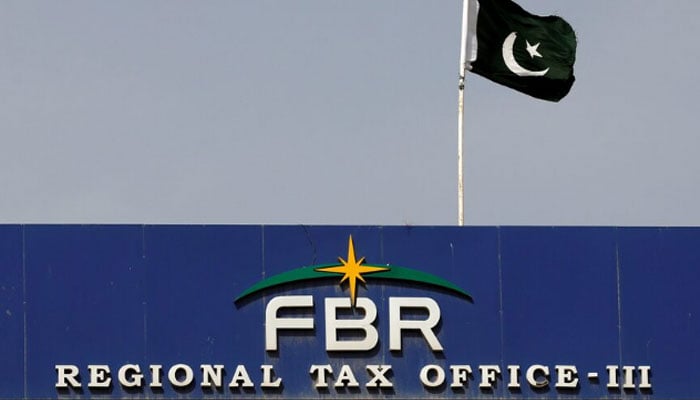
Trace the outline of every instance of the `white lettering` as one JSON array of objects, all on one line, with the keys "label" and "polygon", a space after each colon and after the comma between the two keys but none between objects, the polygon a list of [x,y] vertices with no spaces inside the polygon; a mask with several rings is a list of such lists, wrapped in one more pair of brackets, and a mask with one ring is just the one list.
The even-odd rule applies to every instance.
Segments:
[{"label": "white lettering", "polygon": [[332,369],[330,365],[312,365],[309,372],[312,376],[316,373],[316,379],[315,388],[328,388],[327,375],[332,372]]},{"label": "white lettering", "polygon": [[497,365],[480,365],[479,367],[481,375],[481,381],[479,385],[480,389],[493,389],[496,382],[497,375],[501,373],[500,367]]},{"label": "white lettering", "polygon": [[617,378],[618,366],[614,365],[607,365],[606,369],[608,373],[608,379],[607,388],[618,388],[619,386],[618,380]]},{"label": "white lettering", "polygon": [[650,380],[650,373],[651,367],[649,366],[640,366],[639,365],[638,370],[640,374],[640,384],[638,385],[639,389],[648,390],[652,388]]},{"label": "white lettering", "polygon": [[507,387],[510,389],[516,389],[520,388],[519,377],[519,373],[520,367],[517,365],[509,365],[507,366],[509,377],[509,381]]},{"label": "white lettering", "polygon": [[622,385],[623,389],[635,389],[634,379],[634,375],[635,367],[633,366],[622,366],[624,380]]},{"label": "white lettering", "polygon": [[577,370],[575,366],[571,365],[556,365],[555,368],[557,372],[557,381],[555,385],[556,388],[577,388],[578,384]]},{"label": "white lettering", "polygon": [[[372,324],[376,318],[377,314],[377,310],[375,305],[369,298],[357,298],[355,308],[364,310],[365,316],[361,319],[337,319],[337,309],[353,309],[349,298],[325,298],[325,305],[326,347],[326,351],[365,351],[373,349],[378,342],[378,333],[376,329]],[[364,338],[360,340],[338,340],[337,333],[340,330],[359,330],[364,331]]]},{"label": "white lettering", "polygon": [[359,384],[354,375],[349,365],[342,365],[340,372],[336,381],[333,387],[358,387]]},{"label": "white lettering", "polygon": [[365,385],[368,387],[390,388],[394,386],[389,379],[384,375],[392,369],[391,365],[367,365],[366,368],[368,372],[372,375],[372,379]]},{"label": "white lettering", "polygon": [[202,371],[202,378],[201,387],[205,387],[208,388],[213,386],[217,388],[222,387],[223,383],[223,365],[219,365],[202,364],[200,367]]},{"label": "white lettering", "polygon": [[161,388],[163,387],[161,379],[162,367],[162,365],[150,365],[149,368],[151,372],[151,380],[150,387],[153,388]]},{"label": "white lettering", "polygon": [[282,379],[278,376],[273,382],[272,379],[274,375],[273,365],[260,365],[263,372],[263,381],[260,385],[260,387],[265,388],[277,388],[281,386]]},{"label": "white lettering", "polygon": [[450,386],[453,388],[457,388],[465,386],[468,381],[469,376],[472,372],[471,366],[467,365],[451,365],[450,368],[452,372],[452,376],[453,378],[452,382]]},{"label": "white lettering", "polygon": [[[395,351],[399,351],[402,349],[401,330],[419,330],[423,335],[432,351],[442,351],[443,348],[432,329],[440,322],[440,308],[436,301],[430,298],[424,297],[389,297],[390,345],[390,350]],[[401,310],[404,308],[424,309],[428,311],[428,317],[424,320],[405,320],[401,319]]]},{"label": "white lettering", "polygon": [[[193,381],[193,371],[191,367],[185,364],[176,364],[169,369],[168,374],[168,379],[171,384],[175,387],[183,388],[189,386]],[[177,378],[180,373],[183,375],[181,380]]]},{"label": "white lettering", "polygon": [[314,329],[314,322],[313,318],[281,318],[277,316],[278,310],[282,308],[308,308],[313,307],[313,297],[309,295],[302,295],[300,296],[282,296],[274,297],[268,304],[266,308],[265,325],[265,347],[266,351],[277,351],[278,347],[277,331],[283,329]]},{"label": "white lettering", "polygon": [[[529,384],[533,387],[540,388],[547,386],[549,382],[548,383],[549,368],[545,366],[539,365],[532,365],[527,369],[526,374],[526,379]],[[544,379],[539,380],[534,376],[539,373]]]},{"label": "white lettering", "polygon": [[90,381],[88,384],[88,388],[108,388],[111,383],[110,370],[109,366],[105,365],[88,365],[88,369],[90,372]]},{"label": "white lettering", "polygon": [[[559,365],[549,366],[535,364],[523,367],[521,376],[521,365],[507,365],[502,378],[504,384],[510,389],[521,389],[521,379],[534,389],[544,388],[552,384],[558,390],[574,389],[579,387],[580,379],[576,365]],[[126,388],[142,388],[146,383],[148,371],[142,373],[140,364],[123,364],[113,378],[110,365],[90,364],[85,367],[89,379],[85,379],[87,387],[91,389],[111,388],[114,383]],[[449,384],[452,389],[467,388],[471,379],[478,379],[480,389],[487,391],[495,389],[501,379],[501,366],[492,364],[474,366],[480,370],[473,374],[472,366],[465,364],[448,365],[451,375]],[[637,366],[626,366],[607,365],[608,380],[606,384],[609,389],[642,390],[651,390],[651,367],[647,365]],[[360,386],[355,372],[361,366],[353,364],[343,364],[337,371],[329,364],[312,364],[309,371],[316,388],[328,388],[331,383],[337,388],[356,388]],[[365,388],[393,388],[392,364],[366,364],[365,368],[367,373]],[[221,389],[228,374],[224,364],[201,364],[201,387]],[[429,364],[420,369],[419,377],[422,385],[427,388],[436,388],[447,384],[446,370],[448,366]],[[80,368],[75,365],[55,365],[57,376],[55,388],[81,388]],[[175,364],[167,370],[167,379],[174,388],[183,388],[195,383],[193,368],[185,364]],[[244,364],[238,364],[229,383],[228,388],[254,388],[254,384]],[[262,377],[259,383],[260,388],[282,388],[282,378],[275,375],[274,365],[262,364],[260,368]],[[163,365],[153,364],[147,367],[150,371],[150,387],[162,388]],[[334,313],[350,303],[330,301],[334,323],[339,321]],[[344,325],[332,325],[331,330],[354,329]],[[588,379],[597,380],[598,372],[588,372]],[[362,320],[363,325],[374,319],[375,315]],[[400,302],[393,305],[399,310],[405,306]],[[375,308],[364,304],[365,310]],[[367,310],[365,315],[375,314]]]},{"label": "white lettering", "polygon": [[141,373],[140,366],[133,364],[127,364],[120,367],[118,371],[118,380],[121,386],[128,388],[134,388],[142,386],[143,376]]},{"label": "white lettering", "polygon": [[57,381],[55,385],[56,388],[68,388],[69,386],[73,388],[79,388],[82,386],[78,380],[79,372],[79,368],[74,365],[54,365],[57,372]]},{"label": "white lettering", "polygon": [[231,382],[230,380],[229,388],[236,388],[240,387],[247,388],[253,387],[254,385],[244,365],[238,365],[234,373]]},{"label": "white lettering", "polygon": [[[420,379],[422,384],[427,387],[437,387],[443,384],[445,380],[445,373],[442,367],[437,365],[431,364],[423,367],[420,372]],[[432,379],[430,378],[431,374],[434,378]]]}]

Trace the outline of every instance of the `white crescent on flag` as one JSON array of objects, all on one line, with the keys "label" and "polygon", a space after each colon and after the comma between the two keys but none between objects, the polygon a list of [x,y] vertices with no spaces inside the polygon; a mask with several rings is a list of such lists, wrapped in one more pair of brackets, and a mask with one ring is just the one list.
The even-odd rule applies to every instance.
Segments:
[{"label": "white crescent on flag", "polygon": [[524,77],[540,77],[545,75],[549,70],[549,68],[539,71],[532,71],[525,68],[520,65],[515,58],[513,51],[513,47],[517,36],[517,32],[511,32],[505,40],[502,47],[502,53],[505,64],[510,71],[519,76]]}]

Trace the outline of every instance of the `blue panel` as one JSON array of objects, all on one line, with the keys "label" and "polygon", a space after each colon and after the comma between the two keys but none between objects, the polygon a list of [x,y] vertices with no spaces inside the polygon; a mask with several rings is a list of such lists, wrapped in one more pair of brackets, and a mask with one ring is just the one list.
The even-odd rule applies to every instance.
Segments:
[{"label": "blue panel", "polygon": [[[348,237],[352,235],[358,259],[364,256],[367,264],[386,264],[427,271],[448,280],[469,291],[480,307],[475,307],[473,302],[446,293],[431,291],[430,287],[376,280],[368,275],[367,283],[358,289],[358,296],[368,296],[378,307],[377,328],[381,336],[378,348],[368,354],[360,353],[349,359],[347,354],[336,355],[324,351],[322,301],[325,296],[348,297],[348,288],[339,284],[340,278],[280,288],[269,292],[270,296],[278,294],[303,294],[313,290],[316,298],[315,315],[316,332],[280,338],[286,348],[277,353],[268,354],[267,361],[273,363],[282,371],[307,370],[310,363],[324,364],[329,362],[336,370],[343,364],[350,365],[362,374],[357,379],[365,379],[365,364],[390,364],[401,383],[392,393],[403,396],[416,396],[424,391],[417,378],[423,364],[435,363],[449,370],[446,356],[463,364],[480,358],[487,362],[498,361],[499,336],[492,333],[499,330],[498,303],[497,237],[495,228],[459,229],[455,228],[365,227],[301,227],[280,226],[265,228],[265,270],[268,277],[301,266],[336,262],[338,257],[346,258]],[[392,352],[388,351],[388,320],[387,297],[392,296],[426,296],[426,290],[441,304],[442,320],[439,337],[446,351],[436,354],[430,351],[422,338],[414,335],[404,338],[405,352]],[[314,396],[321,394],[344,394],[345,390],[330,388],[327,392],[310,389],[308,374],[289,373],[285,382],[291,387],[307,387],[307,391],[293,395]],[[449,390],[443,386],[432,391],[431,395],[464,396],[465,390]],[[462,261],[469,256],[470,262]]]},{"label": "blue panel", "polygon": [[[503,318],[504,362],[521,366],[521,392],[513,389],[512,394],[524,397],[540,397],[544,394],[556,395],[553,385],[554,366],[558,364],[575,364],[579,374],[579,388],[562,391],[561,395],[574,396],[579,395],[589,399],[609,396],[604,379],[588,380],[587,373],[593,372],[604,378],[606,364],[617,364],[619,357],[618,345],[615,230],[608,228],[501,228],[501,250],[503,286]],[[549,366],[551,384],[548,389],[534,392],[524,380],[525,368],[533,363]]]},{"label": "blue panel", "polygon": [[[237,294],[250,284],[259,280],[261,276],[262,238],[260,226],[235,227],[227,226],[148,226],[145,233],[146,288],[147,286],[145,322],[146,333],[145,363],[163,365],[164,371],[176,364],[182,363],[192,366],[197,372],[200,364],[224,364],[229,372],[232,365],[244,361],[250,365],[260,364],[263,354],[263,345],[259,340],[260,334],[251,335],[249,319],[260,315],[261,307],[250,307],[237,312],[233,302]],[[179,393],[174,392],[170,385],[165,385],[163,395],[169,398],[195,389],[190,387]]]},{"label": "blue panel", "polygon": [[[463,398],[500,399],[543,398],[626,398],[699,399],[696,383],[700,376],[700,299],[695,288],[700,281],[700,228],[455,227],[297,226],[4,226],[0,228],[0,398],[92,397],[205,398],[308,398],[327,397],[360,398]],[[401,267],[436,276],[469,292],[470,299],[430,284],[365,275],[357,293],[377,306],[375,323],[380,343],[370,351],[327,351],[324,300],[330,297],[348,299],[348,284],[338,275],[288,283],[263,290],[236,304],[234,299],[259,281],[306,266],[328,265],[348,256],[348,239],[352,235],[357,258],[365,257],[365,264]],[[433,351],[419,332],[403,332],[400,351],[389,350],[389,302],[396,297],[433,299],[441,310],[440,323],[433,329],[444,350]],[[279,331],[277,352],[265,350],[266,307],[275,296],[311,295],[314,307],[282,310],[282,317],[313,316],[314,329]],[[607,388],[606,365],[651,366],[653,390]],[[367,364],[390,364],[393,389],[367,389]],[[56,389],[56,364],[77,365],[83,389]],[[129,390],[118,382],[118,369],[125,364],[138,364],[144,373],[144,387]],[[110,365],[112,384],[108,390],[88,389],[90,363]],[[224,365],[223,389],[202,388],[201,364]],[[195,383],[176,390],[166,375],[176,363],[191,366]],[[556,388],[556,365],[576,365],[578,383],[574,389]],[[550,368],[547,387],[536,389],[526,382],[525,369],[538,363]],[[446,372],[445,383],[433,388],[422,385],[419,378],[422,367],[433,364]],[[313,364],[333,367],[329,388],[316,389],[309,369]],[[261,389],[262,365],[273,365],[276,376],[283,377],[283,389]],[[357,389],[333,387],[342,365],[351,367],[360,385]],[[248,389],[227,388],[238,365],[244,365],[255,387]],[[479,389],[483,365],[497,365],[501,368],[494,389]],[[471,365],[472,373],[464,387],[452,388],[451,365]],[[519,365],[519,390],[509,389],[508,365]],[[161,365],[162,389],[153,388],[149,365]],[[423,319],[423,311],[404,310],[401,319]],[[364,338],[363,331],[344,331],[345,338]],[[633,383],[640,384],[640,370],[636,370]],[[364,311],[354,310],[352,318],[360,318]]]},{"label": "blue panel", "polygon": [[[442,315],[442,324],[438,336],[444,348],[443,354],[435,354],[427,349],[421,336],[403,340],[408,349],[392,363],[402,376],[402,386],[408,390],[401,395],[412,397],[426,396],[426,390],[417,378],[422,367],[427,364],[440,365],[449,375],[450,365],[469,364],[476,373],[478,364],[499,364],[501,357],[501,348],[499,308],[498,241],[496,228],[419,227],[388,227],[383,229],[383,250],[385,261],[391,265],[402,266],[430,272],[458,285],[471,295],[471,301],[427,287],[402,283],[390,289],[391,296],[429,296],[439,303]],[[452,389],[446,384],[427,391],[431,396],[458,397],[482,395],[477,383],[472,377],[465,388]],[[498,389],[486,392],[489,396],[500,397],[503,393]]]},{"label": "blue panel", "polygon": [[[312,378],[308,372],[310,364],[330,364],[337,372],[342,364],[350,364],[362,380],[366,375],[364,364],[379,363],[377,352],[366,354],[367,358],[340,358],[325,352],[324,321],[324,297],[348,297],[347,285],[340,287],[340,277],[331,276],[327,279],[283,287],[267,292],[270,297],[275,295],[314,294],[314,308],[315,330],[292,335],[281,334],[279,341],[281,349],[277,352],[266,352],[265,362],[276,365],[276,368],[284,378],[285,385],[291,389],[296,396],[315,397],[320,393],[339,393],[333,387],[327,391],[317,392],[310,383]],[[367,263],[381,263],[381,254],[380,229],[376,227],[292,226],[265,226],[264,237],[264,267],[266,276],[270,276],[304,266],[337,263],[339,256],[347,260],[348,240],[352,234],[358,257],[366,257]],[[358,295],[363,297],[371,295],[373,286],[376,289],[369,277],[367,286],[358,288]],[[379,319],[382,316],[381,304],[377,304]],[[354,393],[353,390],[344,389],[341,393]],[[380,343],[386,338],[380,337]],[[262,343],[258,348],[264,348]]]},{"label": "blue panel", "polygon": [[18,397],[24,393],[24,376],[23,363],[24,355],[23,322],[24,317],[23,302],[22,240],[22,226],[0,226],[0,398]]},{"label": "blue panel", "polygon": [[[25,236],[27,291],[27,347],[29,359],[27,365],[29,396],[33,398],[55,397],[57,393],[54,387],[56,377],[55,364],[75,364],[83,367],[87,362],[116,365],[128,362],[143,362],[145,353],[144,298],[143,232],[141,226],[27,226]],[[81,379],[85,384],[87,377],[83,372]]]},{"label": "blue panel", "polygon": [[654,387],[653,394],[661,398],[697,399],[700,374],[700,304],[698,293],[700,282],[700,235],[697,229],[679,228],[674,229],[656,228],[623,229],[620,235],[621,301],[623,334],[622,363],[630,365],[652,365]]}]

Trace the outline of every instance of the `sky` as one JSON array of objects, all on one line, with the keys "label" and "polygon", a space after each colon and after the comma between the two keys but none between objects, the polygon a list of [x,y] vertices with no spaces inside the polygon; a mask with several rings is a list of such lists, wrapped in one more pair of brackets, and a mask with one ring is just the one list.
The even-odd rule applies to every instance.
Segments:
[{"label": "sky", "polygon": [[[0,223],[364,224],[371,225],[455,225],[457,221],[457,94],[461,0],[379,0],[199,1],[56,1],[7,0],[0,2]],[[700,226],[700,135],[695,124],[699,115],[700,3],[696,0],[653,1],[593,0],[519,0],[519,4],[532,13],[562,15],[577,32],[576,84],[559,104],[537,100],[469,73],[467,77],[465,125],[465,217],[467,225],[539,225]]]}]

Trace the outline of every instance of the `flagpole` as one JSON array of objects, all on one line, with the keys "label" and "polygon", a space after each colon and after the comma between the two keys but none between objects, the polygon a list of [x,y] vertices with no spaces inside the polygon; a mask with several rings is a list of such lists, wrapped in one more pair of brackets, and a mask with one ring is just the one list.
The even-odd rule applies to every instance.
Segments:
[{"label": "flagpole", "polygon": [[457,150],[458,186],[458,226],[464,226],[464,179],[463,150],[464,128],[464,106],[465,84],[465,76],[467,68],[466,54],[468,15],[469,7],[468,0],[463,0],[463,7],[460,54],[458,95],[458,139]]}]

